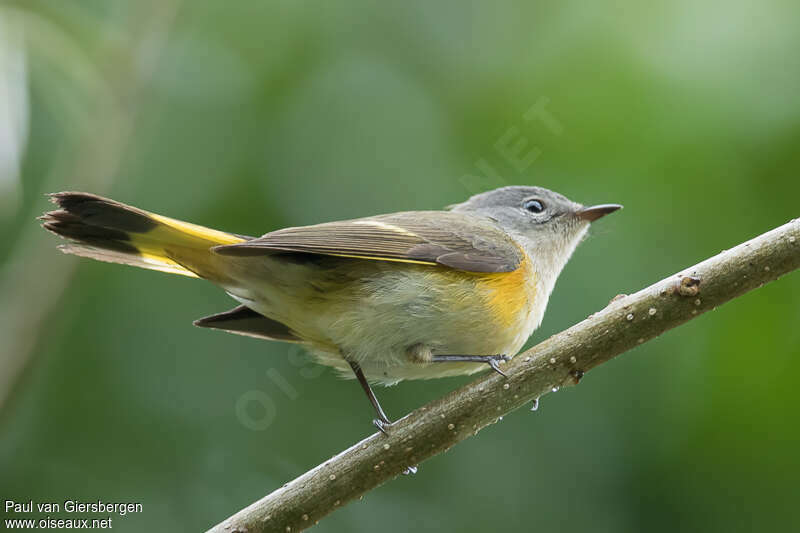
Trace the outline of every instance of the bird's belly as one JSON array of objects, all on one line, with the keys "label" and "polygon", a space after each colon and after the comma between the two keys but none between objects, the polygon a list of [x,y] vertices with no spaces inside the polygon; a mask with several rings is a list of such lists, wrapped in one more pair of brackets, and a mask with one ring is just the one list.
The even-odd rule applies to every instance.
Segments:
[{"label": "bird's belly", "polygon": [[353,376],[345,358],[358,361],[367,378],[375,382],[393,383],[405,379],[422,379],[474,373],[487,367],[479,363],[426,363],[409,354],[410,347],[421,346],[434,355],[515,355],[541,320],[543,308],[536,293],[536,280],[529,261],[524,261],[519,269],[510,273],[485,274],[469,273],[436,266],[402,264],[380,261],[349,261],[345,266],[319,271],[306,269],[301,273],[305,281],[302,285],[290,279],[291,267],[275,274],[284,277],[263,290],[250,295],[256,302],[256,310],[287,325],[304,340],[321,363],[340,369],[345,376]]},{"label": "bird's belly", "polygon": [[[487,365],[472,363],[426,363],[415,358],[409,351],[411,347],[421,347],[433,355],[516,355],[541,319],[541,313],[537,304],[535,279],[529,265],[524,263],[521,269],[512,273],[492,274],[474,274],[436,267],[389,267],[379,276],[365,281],[354,290],[360,297],[352,298],[350,305],[339,305],[326,326],[332,342],[342,353],[358,361],[369,380],[392,383],[405,379],[425,379],[473,373],[485,369]],[[323,347],[315,350],[322,362],[349,371],[338,353],[330,353]]]}]

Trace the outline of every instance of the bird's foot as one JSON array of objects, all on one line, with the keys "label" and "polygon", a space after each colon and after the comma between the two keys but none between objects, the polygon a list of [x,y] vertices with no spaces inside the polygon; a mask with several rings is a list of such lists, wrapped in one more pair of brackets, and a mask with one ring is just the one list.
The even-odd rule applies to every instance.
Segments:
[{"label": "bird's foot", "polygon": [[384,419],[376,418],[372,422],[375,427],[382,433],[387,436],[389,435],[388,430],[387,432],[388,427],[392,425],[392,422],[385,418]]},{"label": "bird's foot", "polygon": [[504,377],[508,376],[500,369],[499,362],[506,362],[510,360],[510,357],[506,355],[496,355],[494,356],[487,356],[487,362],[492,369]]}]

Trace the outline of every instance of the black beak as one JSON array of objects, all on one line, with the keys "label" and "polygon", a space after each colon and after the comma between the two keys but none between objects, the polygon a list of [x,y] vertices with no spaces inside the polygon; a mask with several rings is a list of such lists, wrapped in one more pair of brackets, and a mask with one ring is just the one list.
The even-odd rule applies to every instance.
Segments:
[{"label": "black beak", "polygon": [[603,204],[600,205],[585,207],[576,212],[577,217],[588,222],[592,222],[622,208],[624,206],[617,204]]}]

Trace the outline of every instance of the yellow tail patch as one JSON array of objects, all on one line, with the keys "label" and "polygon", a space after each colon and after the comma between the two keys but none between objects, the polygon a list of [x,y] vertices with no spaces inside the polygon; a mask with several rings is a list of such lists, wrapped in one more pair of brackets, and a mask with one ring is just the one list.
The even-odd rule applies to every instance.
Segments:
[{"label": "yellow tail patch", "polygon": [[151,218],[184,234],[205,241],[209,241],[215,243],[212,245],[223,245],[240,243],[247,240],[238,236],[229,233],[216,230],[152,213],[147,213]]},{"label": "yellow tail patch", "polygon": [[41,218],[45,228],[73,242],[61,248],[64,252],[103,261],[119,263],[192,277],[201,277],[219,280],[225,278],[219,259],[210,249],[215,246],[240,243],[247,239],[239,236],[162,216],[88,193],[65,192],[51,195],[52,200],[61,208],[47,213]]}]

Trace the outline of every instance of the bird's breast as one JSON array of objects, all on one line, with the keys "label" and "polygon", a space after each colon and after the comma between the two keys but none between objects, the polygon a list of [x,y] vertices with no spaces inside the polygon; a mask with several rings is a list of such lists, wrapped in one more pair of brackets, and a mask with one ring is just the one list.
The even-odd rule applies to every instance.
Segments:
[{"label": "bird's breast", "polygon": [[492,320],[497,336],[509,347],[503,352],[514,356],[541,321],[545,305],[539,302],[537,276],[530,258],[526,255],[518,269],[509,273],[486,274],[481,277],[476,286],[483,295],[488,313]]}]

